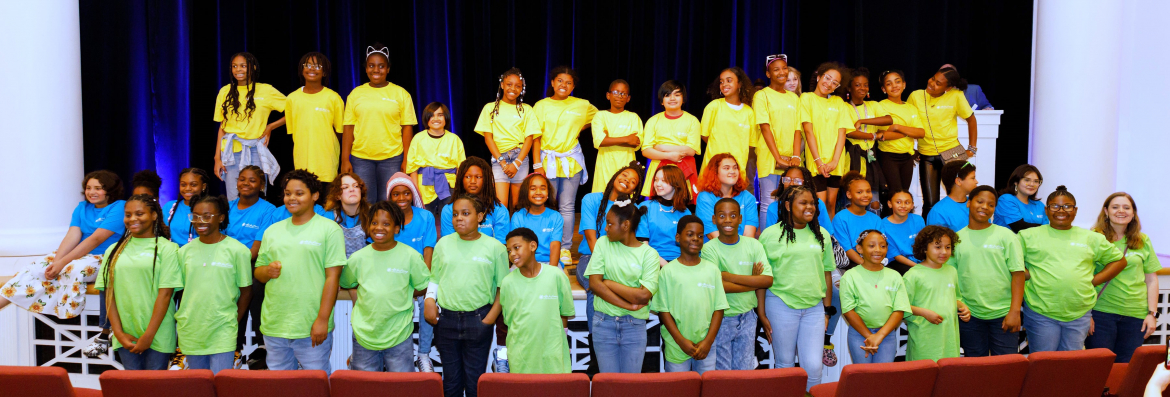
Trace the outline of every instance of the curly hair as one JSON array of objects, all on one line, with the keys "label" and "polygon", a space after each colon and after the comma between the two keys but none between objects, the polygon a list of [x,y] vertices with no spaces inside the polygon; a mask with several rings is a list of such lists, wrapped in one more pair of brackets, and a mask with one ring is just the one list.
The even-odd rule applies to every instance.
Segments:
[{"label": "curly hair", "polygon": [[82,186],[82,190],[83,197],[88,181],[92,179],[98,181],[102,188],[106,193],[107,203],[111,203],[122,199],[124,187],[120,178],[117,174],[107,170],[92,171],[84,176]]},{"label": "curly hair", "polygon": [[[713,156],[706,167],[700,175],[698,183],[700,191],[710,192],[718,196],[722,196],[722,184],[718,177],[718,170],[723,159],[730,159],[736,163],[737,171],[739,165],[737,160],[729,153],[720,153]],[[747,189],[747,184],[742,173],[741,173],[732,188],[731,195],[734,196]]]},{"label": "curly hair", "polygon": [[356,173],[348,172],[336,176],[333,183],[331,183],[323,206],[325,210],[334,212],[334,221],[339,223],[342,222],[341,212],[343,212],[341,199],[342,187],[342,178],[347,176],[353,179],[359,188],[358,218],[361,225],[367,225],[369,221],[371,204],[366,200],[368,188],[362,179]]},{"label": "curly hair", "polygon": [[400,228],[404,226],[405,222],[405,215],[402,210],[395,204],[389,201],[384,200],[374,204],[367,209],[361,212],[361,227],[368,237],[373,234],[370,231],[374,218],[379,211],[386,211],[394,225]]},{"label": "curly hair", "polygon": [[916,258],[924,260],[927,258],[927,250],[930,244],[936,241],[941,241],[942,237],[950,238],[952,249],[960,243],[958,235],[952,230],[944,226],[936,225],[929,225],[920,230],[916,237],[912,246],[913,253]]},{"label": "curly hair", "polygon": [[162,180],[155,171],[147,169],[137,172],[132,179],[132,186],[135,190],[139,187],[147,188],[147,190],[151,191],[152,195],[158,198]]},{"label": "curly hair", "polygon": [[309,52],[302,56],[298,64],[298,77],[303,85],[305,84],[304,75],[304,65],[308,64],[311,60],[321,66],[322,78],[322,86],[329,86],[329,78],[331,74],[331,63],[325,55],[319,52]]},{"label": "curly hair", "polygon": [[283,191],[291,180],[298,180],[305,184],[310,193],[319,193],[321,189],[321,182],[315,174],[305,169],[296,169],[283,176],[281,183],[281,188]]},{"label": "curly hair", "polygon": [[742,68],[738,67],[731,67],[722,70],[717,77],[709,86],[707,92],[712,101],[724,97],[720,88],[721,84],[721,77],[723,72],[730,72],[736,76],[737,83],[739,84],[739,99],[750,108],[755,88],[750,78]]}]

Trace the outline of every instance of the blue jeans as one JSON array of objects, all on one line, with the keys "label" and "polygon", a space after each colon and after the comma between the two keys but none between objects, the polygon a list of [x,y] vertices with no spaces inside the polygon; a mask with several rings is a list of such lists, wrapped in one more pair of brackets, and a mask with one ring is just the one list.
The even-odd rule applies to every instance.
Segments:
[{"label": "blue jeans", "polygon": [[294,370],[298,369],[315,370],[323,370],[331,374],[331,365],[329,361],[332,345],[332,332],[330,332],[322,344],[313,348],[311,338],[289,339],[265,335],[264,340],[267,352],[266,361],[269,370]]},{"label": "blue jeans", "polygon": [[187,363],[188,369],[210,369],[215,374],[222,370],[233,368],[235,359],[234,352],[225,352],[208,355],[185,355]]},{"label": "blue jeans", "polygon": [[[236,164],[228,166],[225,166],[224,177],[226,195],[228,200],[233,200],[238,199],[237,182],[240,171],[245,167],[249,165],[255,165],[259,166],[260,156],[257,148],[253,147],[243,149],[250,151],[251,158],[255,164]],[[239,154],[236,158],[240,158]]]},{"label": "blue jeans", "polygon": [[775,200],[772,194],[775,190],[781,186],[781,175],[777,175],[773,174],[766,177],[759,178],[759,218],[760,223],[757,231],[761,232],[769,226],[771,226],[766,224],[766,215],[768,206]]},{"label": "blue jeans", "polygon": [[557,202],[559,211],[563,218],[564,222],[562,241],[562,247],[566,248],[571,246],[575,230],[576,210],[575,206],[577,191],[581,181],[582,176],[582,172],[577,172],[574,176],[566,178],[549,178],[555,190],[557,197]]},{"label": "blue jeans", "polygon": [[434,334],[434,327],[424,319],[423,313],[424,309],[424,303],[425,297],[420,297],[417,299],[418,305],[419,331],[418,332],[419,336],[418,351],[418,355],[429,355],[433,344]]},{"label": "blue jeans", "polygon": [[665,372],[682,372],[693,371],[701,375],[707,371],[716,369],[717,357],[717,353],[715,349],[711,349],[706,358],[702,360],[697,360],[693,358],[688,359],[682,363],[674,363],[664,360]]},{"label": "blue jeans", "polygon": [[[584,275],[590,261],[592,255],[581,255],[576,270],[576,277],[580,285],[582,286],[586,293],[586,311],[587,327],[591,334],[592,332],[592,320],[595,309],[594,308],[594,296],[589,287],[589,278]],[[588,243],[583,241],[582,244],[586,244]]]},{"label": "blue jeans", "polygon": [[1144,334],[1142,330],[1144,319],[1093,310],[1091,316],[1095,324],[1093,334],[1088,336],[1085,342],[1086,348],[1107,348],[1116,354],[1115,363],[1128,363],[1132,357],[1134,351],[1144,343]]},{"label": "blue jeans", "polygon": [[1022,309],[1022,323],[1027,332],[1027,336],[1030,352],[1051,351],[1065,351],[1080,350],[1084,348],[1084,344],[1090,326],[1091,312],[1087,312],[1080,318],[1066,322],[1058,321],[1033,311],[1026,302]]},{"label": "blue jeans", "polygon": [[442,361],[444,393],[446,397],[476,397],[479,378],[486,370],[492,343],[493,325],[483,324],[482,320],[491,308],[490,303],[473,311],[462,312],[451,310],[441,310],[435,330],[434,346],[438,349]]},{"label": "blue jeans", "polygon": [[[847,338],[849,351],[854,364],[882,363],[889,363],[893,362],[897,354],[898,346],[898,339],[897,330],[883,338],[876,353],[870,354],[867,358],[865,352],[861,348],[865,343],[866,338],[850,326]],[[881,327],[868,329],[873,333],[877,332]]]},{"label": "blue jeans", "polygon": [[646,320],[638,319],[628,315],[617,317],[600,312],[594,312],[592,319],[592,333],[595,353],[600,372],[615,373],[641,373],[647,344]]},{"label": "blue jeans", "polygon": [[384,350],[370,350],[360,345],[355,336],[353,340],[352,355],[349,369],[363,371],[380,372],[384,370],[388,372],[414,372],[413,361],[414,355],[412,342],[409,338],[396,345]]},{"label": "blue jeans", "polygon": [[367,187],[367,195],[366,199],[370,203],[387,200],[387,183],[394,174],[401,171],[403,159],[402,154],[383,160],[373,160],[363,159],[350,155],[350,161],[354,173],[360,177]]},{"label": "blue jeans", "polygon": [[136,354],[131,352],[125,348],[117,348],[117,355],[125,370],[166,370],[169,362],[173,353],[163,353],[152,349],[148,349],[141,353]]},{"label": "blue jeans", "polygon": [[985,320],[972,316],[969,322],[959,322],[960,338],[960,344],[966,357],[980,357],[1010,354],[1014,354],[1018,352],[1019,332],[1007,332],[1002,329],[1003,317]]},{"label": "blue jeans", "polygon": [[795,366],[797,354],[801,359],[801,368],[805,369],[808,375],[806,390],[820,383],[823,365],[822,360],[825,330],[826,331],[824,305],[819,303],[805,309],[793,309],[768,290],[765,294],[765,311],[772,328],[774,361],[774,368],[790,368]]},{"label": "blue jeans", "polygon": [[721,370],[754,370],[754,363],[757,320],[758,317],[753,309],[741,314],[730,317],[724,317],[715,340],[713,350],[706,361],[711,359],[711,356],[717,357],[715,368]]}]

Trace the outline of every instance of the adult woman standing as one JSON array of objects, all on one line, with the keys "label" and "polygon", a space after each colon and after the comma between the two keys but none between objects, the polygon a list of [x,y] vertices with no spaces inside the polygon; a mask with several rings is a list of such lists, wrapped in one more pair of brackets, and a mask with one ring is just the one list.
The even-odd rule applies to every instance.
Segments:
[{"label": "adult woman standing", "polygon": [[[1125,268],[1114,279],[1098,289],[1097,301],[1092,311],[1091,324],[1085,348],[1108,348],[1117,355],[1116,362],[1125,363],[1129,361],[1137,347],[1141,346],[1157,327],[1159,314],[1158,310],[1159,282],[1156,272],[1162,268],[1148,235],[1141,232],[1141,226],[1135,202],[1129,194],[1117,191],[1106,199],[1093,230],[1104,235],[1109,242],[1122,251],[1127,263]],[[1095,270],[1101,272],[1105,265],[1098,263]]]},{"label": "adult woman standing", "polygon": [[918,110],[901,99],[906,86],[902,72],[898,70],[890,70],[882,73],[879,79],[883,91],[888,98],[878,103],[889,116],[858,120],[855,125],[859,128],[863,125],[888,126],[877,133],[877,147],[876,156],[888,191],[895,192],[902,190],[909,190],[915,164],[913,159],[915,140],[922,138],[925,132]]},{"label": "adult woman standing", "polygon": [[267,147],[272,131],[286,123],[284,118],[268,124],[269,115],[272,111],[285,112],[285,96],[270,85],[256,82],[258,66],[256,58],[251,53],[241,52],[231,58],[230,71],[233,83],[222,87],[217,97],[214,121],[220,122],[213,171],[225,183],[228,200],[237,199],[236,180],[241,169],[249,165],[257,165],[263,168],[266,174],[271,176],[270,184],[279,172],[279,165]]},{"label": "adult woman standing", "polygon": [[[926,89],[912,92],[906,102],[920,112],[920,117],[927,128],[923,138],[918,140],[918,150],[921,155],[920,160],[919,175],[923,198],[922,215],[926,216],[931,208],[940,198],[941,169],[946,162],[965,159],[975,156],[977,151],[977,120],[963,93],[968,83],[953,68],[935,73],[928,81]],[[958,139],[956,117],[964,118],[968,126],[968,138],[969,144],[965,151]]]},{"label": "adult woman standing", "polygon": [[376,187],[367,191],[366,200],[373,203],[387,197],[386,186],[391,176],[400,171],[406,159],[417,121],[412,97],[405,89],[388,81],[387,77],[390,67],[388,48],[378,43],[366,48],[364,66],[369,82],[355,88],[347,98],[344,117],[344,130],[341,151],[341,173],[352,172]]},{"label": "adult woman standing", "polygon": [[1038,200],[1037,192],[1043,181],[1042,173],[1035,166],[1028,164],[1024,164],[1017,167],[1010,176],[1007,185],[999,191],[1000,195],[994,216],[993,223],[997,225],[1009,228],[1016,232],[1029,228],[1050,223],[1045,211],[1044,203]]},{"label": "adult woman standing", "polygon": [[558,209],[564,220],[562,247],[571,247],[576,215],[576,193],[579,186],[585,184],[588,179],[588,173],[578,139],[580,132],[589,126],[598,109],[586,100],[570,96],[579,80],[577,73],[567,66],[559,66],[550,71],[551,81],[545,99],[540,100],[533,108],[540,121],[542,135],[534,140],[534,157],[533,172],[544,174],[550,179],[557,194]]}]

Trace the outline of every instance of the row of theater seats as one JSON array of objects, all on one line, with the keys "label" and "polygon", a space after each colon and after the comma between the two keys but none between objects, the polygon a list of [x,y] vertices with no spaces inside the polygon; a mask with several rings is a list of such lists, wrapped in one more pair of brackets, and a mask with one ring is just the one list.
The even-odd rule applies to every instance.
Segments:
[{"label": "row of theater seats", "polygon": [[[857,364],[844,367],[840,382],[815,386],[810,393],[815,397],[840,397],[1023,396],[1100,397],[1106,387],[1120,397],[1140,397],[1156,365],[1165,362],[1166,348],[1159,346],[1140,347],[1129,364],[1113,364],[1114,354],[1104,349],[977,358],[962,358],[878,364]],[[207,370],[168,371],[107,371],[100,376],[102,391],[72,387],[64,369],[56,367],[0,367],[0,395],[16,397],[265,397],[372,397],[380,396],[443,397],[441,377],[434,373],[377,373],[342,370],[328,376],[322,371],[263,371],[225,370],[214,376]],[[596,374],[591,381],[585,374],[535,375],[489,373],[482,376],[477,387],[481,397],[688,397],[805,396],[806,374],[799,368],[746,371],[710,371],[701,376],[696,373]]]}]

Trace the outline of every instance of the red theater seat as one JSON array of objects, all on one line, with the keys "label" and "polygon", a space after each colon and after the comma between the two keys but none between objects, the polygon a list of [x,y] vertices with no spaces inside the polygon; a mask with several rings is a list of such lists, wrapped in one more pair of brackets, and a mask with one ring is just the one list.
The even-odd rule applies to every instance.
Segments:
[{"label": "red theater seat", "polygon": [[587,375],[579,373],[563,374],[522,374],[500,373],[486,373],[479,378],[478,389],[478,395],[482,397],[590,397],[590,381]]},{"label": "red theater seat", "polygon": [[149,371],[104,371],[100,377],[101,386],[105,395],[120,397],[216,397],[214,378],[210,370],[194,370],[172,371],[167,370]]},{"label": "red theater seat", "polygon": [[1020,396],[1037,397],[1097,397],[1101,396],[1116,355],[1107,349],[1091,349],[1089,350],[1033,353],[1029,355],[1030,366]]},{"label": "red theater seat", "polygon": [[1106,385],[1112,393],[1120,397],[1141,397],[1146,385],[1157,365],[1164,364],[1166,359],[1166,347],[1161,345],[1141,346],[1135,351],[1129,363],[1114,363]]},{"label": "red theater seat", "polygon": [[934,386],[933,397],[951,397],[1018,396],[1029,366],[1029,360],[1022,355],[1016,354],[1007,355],[984,357],[946,358],[938,361],[939,370]]},{"label": "red theater seat", "polygon": [[325,372],[320,370],[295,370],[279,371],[267,370],[257,371],[233,369],[220,371],[215,377],[215,383],[218,397],[330,397],[329,380]]},{"label": "red theater seat", "polygon": [[815,386],[809,391],[815,397],[930,397],[934,386],[939,366],[932,360],[917,360],[909,362],[900,362],[877,364],[852,364],[845,366],[839,382],[829,383]]},{"label": "red theater seat", "polygon": [[592,397],[700,397],[701,383],[701,377],[695,372],[678,372],[676,373],[647,373],[635,374],[601,373],[595,375],[592,380]]},{"label": "red theater seat", "polygon": [[98,390],[73,387],[65,369],[58,367],[1,366],[0,367],[0,390],[4,396],[27,397],[102,397],[102,392]]},{"label": "red theater seat", "polygon": [[801,397],[805,396],[805,387],[807,383],[807,372],[800,368],[783,368],[781,369],[751,370],[715,370],[706,372],[701,376],[702,380],[701,397],[737,397],[760,395],[780,397],[792,396]]},{"label": "red theater seat", "polygon": [[345,397],[369,397],[394,395],[398,396],[421,397],[443,397],[442,377],[437,373],[412,372],[404,373],[357,371],[351,370],[338,370],[331,375],[329,380],[332,396]]}]

